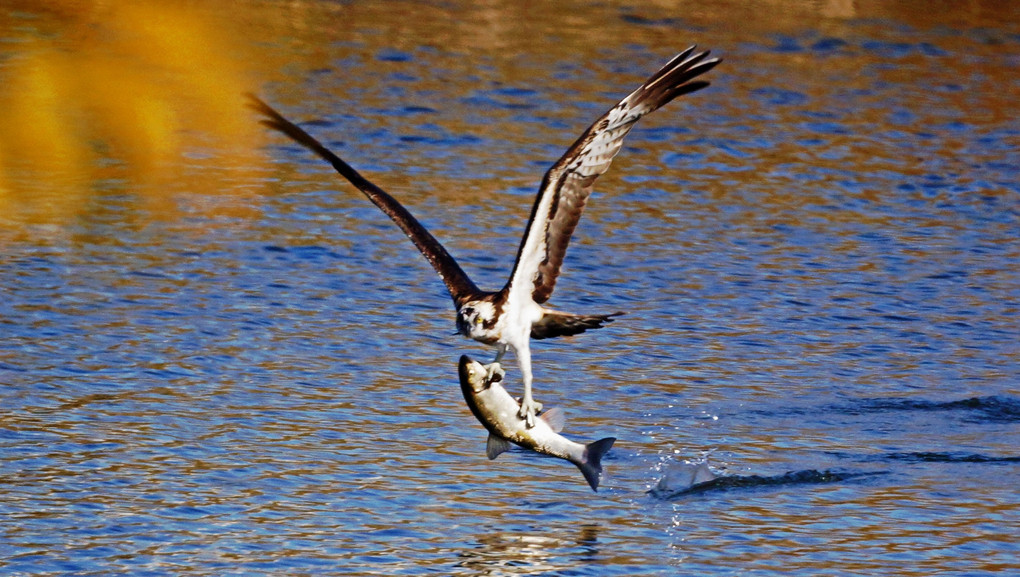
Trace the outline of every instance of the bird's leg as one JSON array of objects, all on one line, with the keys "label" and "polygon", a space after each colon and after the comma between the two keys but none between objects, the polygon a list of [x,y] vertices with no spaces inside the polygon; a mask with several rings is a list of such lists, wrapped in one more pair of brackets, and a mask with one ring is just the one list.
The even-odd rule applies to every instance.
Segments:
[{"label": "bird's leg", "polygon": [[485,366],[487,373],[487,382],[500,381],[505,376],[505,372],[501,367],[500,362],[507,350],[507,345],[500,343],[497,348],[497,354],[495,360],[491,363]]},{"label": "bird's leg", "polygon": [[542,410],[542,404],[533,399],[531,390],[532,380],[532,376],[529,350],[526,346],[516,351],[522,374],[523,386],[523,396],[521,400],[521,407],[518,416],[526,421],[526,426],[529,428],[534,427],[536,414]]}]

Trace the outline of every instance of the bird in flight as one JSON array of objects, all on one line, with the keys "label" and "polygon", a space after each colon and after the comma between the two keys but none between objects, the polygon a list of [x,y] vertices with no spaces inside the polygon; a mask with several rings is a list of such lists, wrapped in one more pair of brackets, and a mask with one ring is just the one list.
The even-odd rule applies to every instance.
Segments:
[{"label": "bird in flight", "polygon": [[368,180],[317,140],[254,95],[248,95],[251,107],[263,116],[261,123],[284,134],[330,163],[339,174],[360,190],[401,228],[441,277],[454,301],[458,333],[497,348],[496,359],[487,368],[492,373],[503,373],[499,364],[508,349],[514,350],[522,374],[523,394],[519,415],[530,428],[541,405],[533,399],[530,340],[573,335],[601,327],[619,313],[586,315],[573,314],[543,307],[553,292],[570,239],[598,177],[607,171],[612,160],[620,150],[624,138],[639,119],[676,98],[708,86],[708,82],[694,79],[718,65],[719,59],[708,59],[709,51],[695,53],[694,45],[678,55],[592,124],[545,174],[532,209],[510,278],[500,290],[493,292],[480,290],[442,245],[396,199]]}]

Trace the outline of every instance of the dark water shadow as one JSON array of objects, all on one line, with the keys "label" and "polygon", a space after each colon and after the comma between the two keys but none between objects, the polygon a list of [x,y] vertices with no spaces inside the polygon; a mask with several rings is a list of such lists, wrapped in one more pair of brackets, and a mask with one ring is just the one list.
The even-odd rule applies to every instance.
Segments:
[{"label": "dark water shadow", "polygon": [[1020,399],[1008,396],[985,396],[952,401],[932,401],[920,399],[866,398],[854,400],[850,403],[831,407],[834,412],[853,415],[872,413],[909,411],[926,412],[955,412],[962,413],[961,417],[965,422],[976,423],[1005,423],[1020,422]]},{"label": "dark water shadow", "polygon": [[894,413],[944,413],[967,423],[976,424],[996,424],[1020,422],[1020,398],[1003,395],[992,395],[947,401],[940,401],[912,398],[854,398],[821,406],[789,406],[752,410],[750,414],[769,416],[810,416],[822,413],[851,416],[861,416]]},{"label": "dark water shadow", "polygon": [[1020,463],[1020,456],[990,456],[974,453],[952,452],[894,452],[871,455],[860,455],[842,452],[830,452],[826,453],[842,459],[850,459],[860,462],[896,462],[919,463],[949,463],[972,464],[978,463],[997,464]]},{"label": "dark water shadow", "polygon": [[888,474],[887,472],[826,470],[809,469],[772,476],[748,475],[727,475],[700,482],[687,486],[671,486],[664,477],[657,486],[648,491],[648,495],[661,500],[674,500],[698,494],[744,490],[749,491],[807,485],[819,485],[840,483]]}]

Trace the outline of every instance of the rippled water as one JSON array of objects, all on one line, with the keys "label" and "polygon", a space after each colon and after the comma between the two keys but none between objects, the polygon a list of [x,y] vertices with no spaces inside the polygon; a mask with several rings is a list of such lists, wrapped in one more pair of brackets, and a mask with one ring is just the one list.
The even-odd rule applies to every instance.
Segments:
[{"label": "rippled water", "polygon": [[[860,3],[861,14],[832,3],[755,18],[753,3],[675,13],[663,8],[563,7],[532,14],[488,7],[447,25],[456,5],[423,7],[420,20],[384,7],[248,5],[259,93],[413,208],[482,287],[504,283],[541,173],[592,120],[685,45],[695,41],[725,58],[708,88],[643,120],[596,191],[575,238],[552,304],[574,312],[628,312],[605,330],[533,345],[537,399],[568,412],[567,434],[580,439],[617,436],[599,493],[592,493],[570,464],[518,451],[487,461],[484,431],[464,406],[456,380],[456,360],[463,352],[487,361],[493,351],[455,335],[449,296],[423,259],[380,212],[307,153],[278,136],[264,135],[264,162],[245,166],[214,147],[196,149],[170,166],[180,178],[161,186],[129,177],[88,180],[88,195],[48,219],[17,191],[43,189],[60,199],[58,185],[7,172],[3,240],[0,264],[0,572],[13,575],[124,574],[294,574],[339,575],[1010,574],[1020,571],[1018,471],[1020,464],[1020,273],[1020,122],[1020,21],[1007,5],[977,3],[936,15],[906,3]],[[704,484],[658,483],[676,464],[706,457],[719,478]],[[23,46],[8,42],[0,66],[13,67]]]}]

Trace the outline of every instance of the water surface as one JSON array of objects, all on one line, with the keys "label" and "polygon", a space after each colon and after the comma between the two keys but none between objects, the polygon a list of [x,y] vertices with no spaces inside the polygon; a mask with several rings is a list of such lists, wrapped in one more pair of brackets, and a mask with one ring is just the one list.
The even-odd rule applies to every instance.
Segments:
[{"label": "water surface", "polygon": [[[127,68],[121,109],[87,91],[73,99],[54,89],[57,118],[61,164],[49,165],[16,119],[2,137],[0,300],[0,570],[11,575],[301,575],[1010,574],[1019,570],[1017,473],[1020,451],[1018,216],[1020,17],[1008,3],[979,2],[935,12],[911,2],[690,4],[628,8],[580,3],[525,11],[509,6],[253,3],[181,11],[225,34],[197,52],[211,60],[126,55],[101,43],[124,34],[113,17],[87,27],[60,4],[5,8],[0,76],[37,57],[59,69],[119,70],[136,61],[188,87],[145,124],[132,96],[151,84]],[[567,434],[580,439],[617,436],[599,494],[569,464],[518,451],[487,461],[484,431],[464,406],[456,380],[456,361],[463,352],[487,361],[493,351],[455,335],[450,298],[427,264],[385,216],[304,150],[260,129],[238,95],[253,89],[409,205],[484,288],[503,285],[542,173],[590,122],[678,51],[695,42],[724,57],[709,87],[643,120],[596,191],[573,242],[552,304],[573,312],[628,312],[605,330],[533,345],[537,399],[567,411]],[[708,486],[654,488],[671,465],[707,456],[719,479]],[[4,92],[10,110],[27,110],[24,100],[53,81]],[[187,60],[201,62],[217,90],[189,78]]]}]

